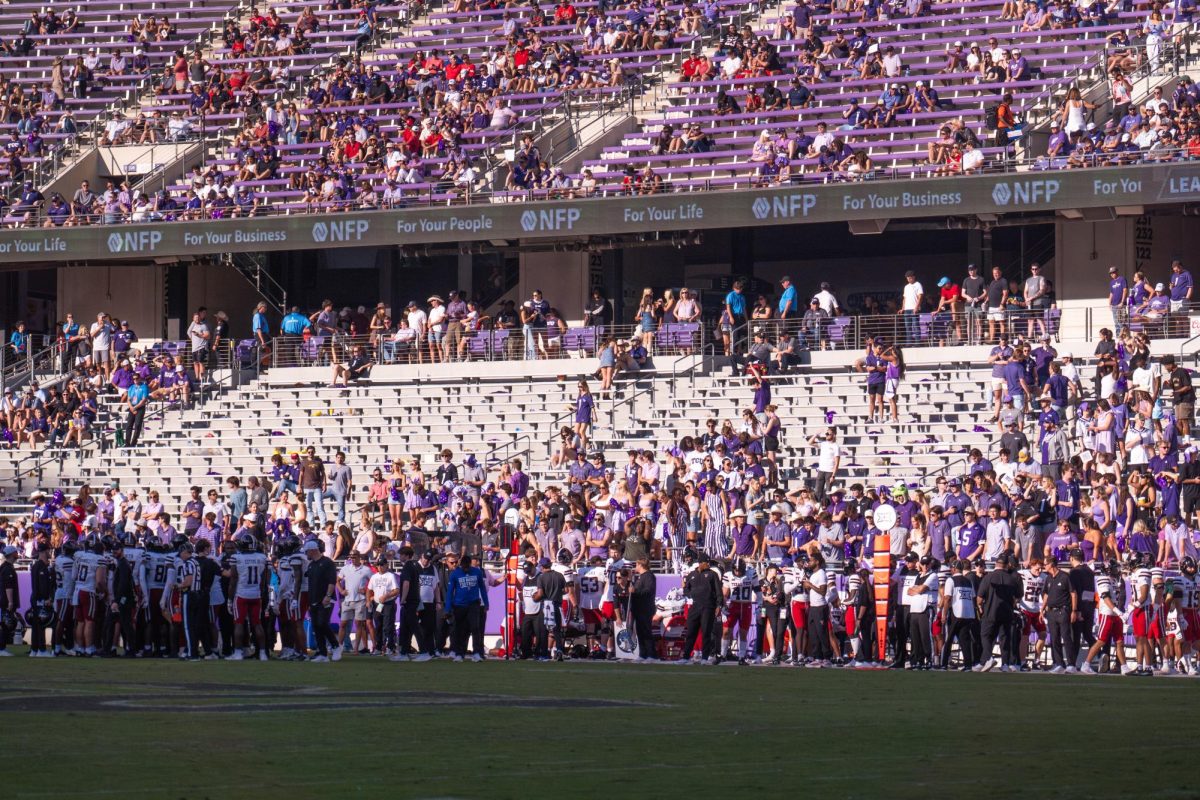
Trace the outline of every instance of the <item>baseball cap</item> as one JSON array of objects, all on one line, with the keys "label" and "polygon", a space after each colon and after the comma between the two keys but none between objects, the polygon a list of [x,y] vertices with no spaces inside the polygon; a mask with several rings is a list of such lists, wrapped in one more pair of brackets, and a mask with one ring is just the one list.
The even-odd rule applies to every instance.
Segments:
[{"label": "baseball cap", "polygon": [[18,549],[11,545],[4,547],[2,552],[4,557],[18,554]]},{"label": "baseball cap", "polygon": [[950,283],[949,277],[944,276],[940,278],[937,284],[938,287],[944,287]]},{"label": "baseball cap", "polygon": [[546,557],[542,557],[538,562],[538,566],[544,569],[551,567],[552,563],[550,559]]},{"label": "baseball cap", "polygon": [[306,541],[302,547],[302,551],[306,552],[313,551],[318,551],[321,549],[319,543],[314,540]]}]

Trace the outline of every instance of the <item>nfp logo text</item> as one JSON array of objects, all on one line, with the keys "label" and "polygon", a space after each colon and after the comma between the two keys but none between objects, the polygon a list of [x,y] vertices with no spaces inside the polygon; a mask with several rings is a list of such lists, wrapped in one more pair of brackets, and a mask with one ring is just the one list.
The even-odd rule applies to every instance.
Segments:
[{"label": "nfp logo text", "polygon": [[1004,181],[997,183],[992,192],[992,199],[997,206],[1020,206],[1047,203],[1058,193],[1061,185],[1058,179],[1031,179],[1030,180]]},{"label": "nfp logo text", "polygon": [[790,219],[798,217],[807,217],[816,204],[817,198],[812,194],[789,194],[769,198],[761,197],[755,200],[752,205],[752,213],[757,220],[773,219]]},{"label": "nfp logo text", "polygon": [[580,210],[575,208],[554,208],[539,210],[527,210],[521,214],[520,221],[522,229],[526,232],[534,232],[545,231],[549,232],[566,231],[571,231],[581,216]]},{"label": "nfp logo text", "polygon": [[328,222],[318,222],[313,225],[312,232],[313,241],[317,243],[332,242],[361,241],[369,230],[369,220],[361,220],[351,219]]},{"label": "nfp logo text", "polygon": [[154,252],[157,246],[162,239],[162,233],[155,230],[141,231],[110,234],[107,241],[109,251],[113,253],[129,253]]}]

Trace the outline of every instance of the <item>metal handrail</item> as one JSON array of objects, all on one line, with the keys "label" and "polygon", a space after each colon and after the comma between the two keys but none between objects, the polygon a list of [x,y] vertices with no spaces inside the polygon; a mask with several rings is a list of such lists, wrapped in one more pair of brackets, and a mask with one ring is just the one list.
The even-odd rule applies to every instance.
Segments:
[{"label": "metal handrail", "polygon": [[[499,464],[512,458],[525,455],[531,451],[532,439],[529,434],[522,434],[507,442],[496,446],[482,454],[481,462],[486,470],[490,464]],[[502,459],[497,456],[500,453],[516,447],[522,440],[527,444],[523,449],[514,451]]]}]

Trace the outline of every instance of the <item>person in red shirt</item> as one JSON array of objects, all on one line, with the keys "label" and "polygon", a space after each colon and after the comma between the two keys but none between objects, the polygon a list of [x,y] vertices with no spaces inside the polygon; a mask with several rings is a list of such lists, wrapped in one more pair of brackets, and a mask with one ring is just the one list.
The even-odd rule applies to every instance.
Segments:
[{"label": "person in red shirt", "polygon": [[943,276],[938,282],[939,292],[939,302],[934,313],[934,326],[935,332],[939,339],[939,346],[946,347],[946,337],[952,323],[955,341],[962,341],[961,323],[963,300],[960,286],[952,281],[947,277]]}]

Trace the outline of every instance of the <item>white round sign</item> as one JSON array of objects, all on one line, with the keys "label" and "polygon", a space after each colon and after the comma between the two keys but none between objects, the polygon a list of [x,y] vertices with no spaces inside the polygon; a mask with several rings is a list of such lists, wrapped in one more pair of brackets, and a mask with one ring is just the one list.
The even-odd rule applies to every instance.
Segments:
[{"label": "white round sign", "polygon": [[897,515],[894,507],[890,505],[879,505],[874,511],[874,520],[877,528],[883,532],[887,532],[894,528],[897,522]]}]

